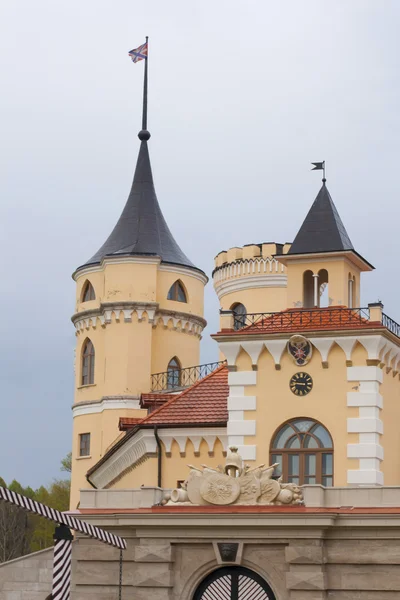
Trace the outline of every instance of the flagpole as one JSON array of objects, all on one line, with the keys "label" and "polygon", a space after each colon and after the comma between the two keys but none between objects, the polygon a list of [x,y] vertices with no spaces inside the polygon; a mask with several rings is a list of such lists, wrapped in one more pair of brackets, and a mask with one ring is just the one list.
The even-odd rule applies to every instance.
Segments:
[{"label": "flagpole", "polygon": [[148,49],[149,51],[148,44],[148,36],[146,36],[147,51],[147,55],[145,59],[144,79],[143,98],[143,102],[142,125],[142,130],[145,131],[147,130],[147,114],[148,92]]}]

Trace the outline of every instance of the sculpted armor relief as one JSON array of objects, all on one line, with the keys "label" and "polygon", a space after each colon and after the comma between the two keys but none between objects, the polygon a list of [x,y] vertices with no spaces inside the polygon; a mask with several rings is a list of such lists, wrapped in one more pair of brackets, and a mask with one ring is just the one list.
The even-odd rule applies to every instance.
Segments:
[{"label": "sculpted armor relief", "polygon": [[187,480],[183,483],[181,488],[172,491],[168,504],[223,505],[278,505],[303,504],[303,497],[300,487],[291,483],[282,483],[281,478],[277,480],[272,478],[276,464],[269,466],[261,465],[251,468],[244,463],[236,448],[230,446],[226,461],[225,466],[220,465],[215,469],[202,465],[201,469],[188,464],[190,471]]}]

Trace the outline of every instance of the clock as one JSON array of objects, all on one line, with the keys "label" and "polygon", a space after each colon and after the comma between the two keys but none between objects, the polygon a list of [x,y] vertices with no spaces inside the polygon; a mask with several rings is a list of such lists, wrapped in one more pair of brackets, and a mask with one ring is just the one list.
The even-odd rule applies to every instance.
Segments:
[{"label": "clock", "polygon": [[313,385],[313,381],[310,375],[304,372],[298,372],[293,375],[290,381],[290,388],[293,393],[298,396],[304,396],[308,394],[312,389]]}]

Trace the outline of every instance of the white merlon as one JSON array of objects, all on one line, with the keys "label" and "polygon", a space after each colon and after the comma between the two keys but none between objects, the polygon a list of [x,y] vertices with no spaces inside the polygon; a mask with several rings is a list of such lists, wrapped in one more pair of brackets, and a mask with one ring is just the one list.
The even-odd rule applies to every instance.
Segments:
[{"label": "white merlon", "polygon": [[315,346],[320,353],[322,362],[327,362],[329,352],[335,340],[332,338],[310,338],[310,342]]},{"label": "white merlon", "polygon": [[256,420],[240,420],[238,421],[228,421],[227,428],[227,432],[228,436],[236,435],[247,436],[251,436],[255,435],[256,431]]},{"label": "white merlon", "polygon": [[368,407],[366,406],[376,407],[380,409],[383,407],[383,399],[381,394],[375,392],[371,393],[355,392],[347,392],[347,406],[350,407]]},{"label": "white merlon", "polygon": [[234,366],[241,347],[239,342],[220,342],[218,345],[221,352],[225,357],[227,361],[228,366]]},{"label": "white merlon", "polygon": [[381,420],[376,418],[347,418],[347,433],[383,433],[383,424]]},{"label": "white merlon", "polygon": [[257,371],[240,371],[236,372],[228,372],[228,386],[242,386],[255,385],[257,381]]},{"label": "white merlon", "polygon": [[233,395],[228,397],[228,411],[249,410],[256,410],[256,396],[239,396]]},{"label": "white merlon", "polygon": [[238,445],[238,452],[244,460],[256,460],[256,446],[254,445]]},{"label": "white merlon", "polygon": [[241,342],[242,349],[250,356],[253,366],[257,364],[260,354],[264,347],[264,343],[261,341],[249,341],[245,342]]},{"label": "white merlon", "polygon": [[347,470],[347,484],[366,485],[377,485],[382,486],[384,483],[384,479],[383,474],[381,471],[370,469],[362,470]]},{"label": "white merlon", "polygon": [[384,458],[384,453],[383,448],[381,445],[374,443],[359,443],[357,444],[347,444],[347,458],[354,458],[358,459],[365,458],[375,458],[381,460]]},{"label": "white merlon", "polygon": [[354,367],[347,367],[347,381],[357,381],[362,382],[367,381],[371,382],[373,381],[381,383],[383,382],[383,375],[382,371],[379,367],[373,366],[358,366]]},{"label": "white merlon", "polygon": [[281,358],[284,350],[287,344],[287,340],[269,340],[264,342],[265,346],[272,356],[276,365],[280,365]]}]

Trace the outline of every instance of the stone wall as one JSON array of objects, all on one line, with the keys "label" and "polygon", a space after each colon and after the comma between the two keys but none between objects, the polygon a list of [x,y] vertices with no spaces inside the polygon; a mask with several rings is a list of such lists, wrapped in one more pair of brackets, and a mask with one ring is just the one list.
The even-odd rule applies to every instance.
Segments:
[{"label": "stone wall", "polygon": [[1,564],[0,565],[0,600],[45,600],[46,596],[51,592],[52,585],[53,547],[32,554]]},{"label": "stone wall", "polygon": [[[192,600],[196,588],[207,575],[222,565],[240,565],[250,569],[265,579],[274,592],[277,600],[400,600],[400,515],[346,514],[317,512],[301,514],[295,511],[229,514],[181,512],[177,510],[164,512],[159,508],[153,511],[91,517],[84,517],[124,537],[128,543],[128,549],[124,552],[123,573],[123,600]],[[71,600],[118,600],[119,552],[94,540],[79,538],[73,548],[73,579]],[[218,548],[218,541],[238,544],[237,556],[234,562],[224,562]]]}]

